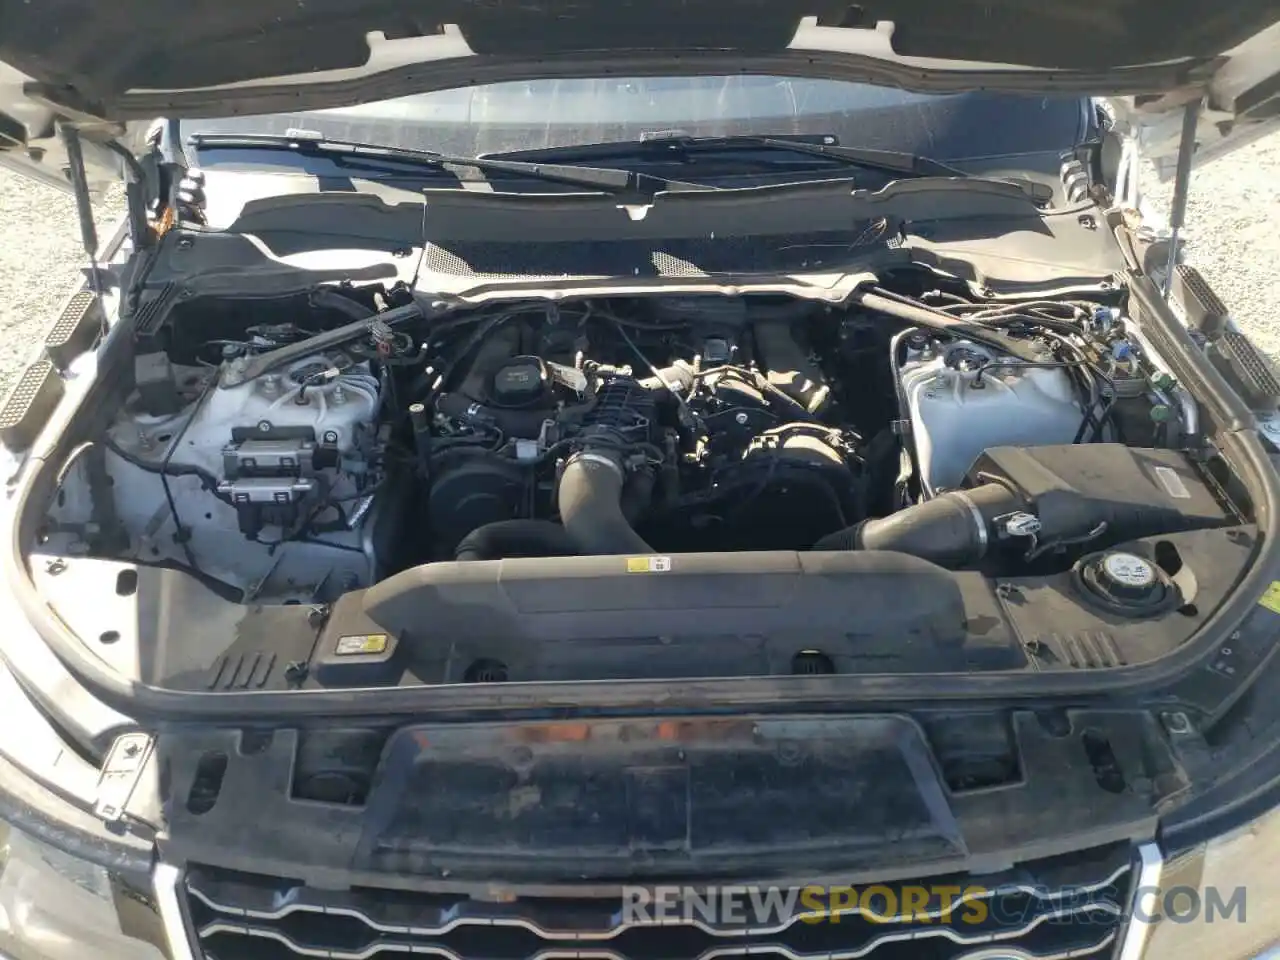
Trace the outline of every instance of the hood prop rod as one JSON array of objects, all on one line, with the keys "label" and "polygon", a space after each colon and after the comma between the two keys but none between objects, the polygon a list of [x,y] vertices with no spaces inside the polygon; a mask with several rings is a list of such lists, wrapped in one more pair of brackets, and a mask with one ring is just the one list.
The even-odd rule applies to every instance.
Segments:
[{"label": "hood prop rod", "polygon": [[1185,105],[1175,173],[1174,186],[1169,219],[1170,228],[1169,251],[1163,292],[1166,302],[1170,298],[1178,254],[1180,232],[1184,225],[1200,110],[1202,105],[1202,98],[1196,98]]}]

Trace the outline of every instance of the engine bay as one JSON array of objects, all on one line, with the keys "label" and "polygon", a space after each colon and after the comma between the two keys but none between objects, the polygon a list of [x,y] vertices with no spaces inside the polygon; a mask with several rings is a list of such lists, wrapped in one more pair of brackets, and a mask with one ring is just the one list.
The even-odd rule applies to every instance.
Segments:
[{"label": "engine bay", "polygon": [[[665,295],[500,302],[424,316],[405,289],[341,286],[274,300],[207,299],[181,306],[150,336],[138,339],[99,437],[76,448],[38,538],[42,554],[95,559],[154,578],[176,609],[207,602],[217,631],[246,607],[271,621],[237,620],[236,644],[270,642],[272,663],[312,661],[309,683],[404,683],[399,641],[410,643],[417,681],[641,675],[701,676],[745,655],[733,672],[841,672],[873,636],[880,667],[927,649],[925,669],[1028,668],[1028,643],[1049,658],[1039,669],[1141,662],[1168,653],[1244,569],[1253,536],[1224,473],[1195,453],[1196,410],[1126,314],[1123,299],[976,300],[964,286],[919,276],[877,289],[879,309],[769,296]],[[71,602],[73,579],[37,572],[42,588]],[[219,672],[205,651],[188,659],[192,678]],[[628,643],[600,649],[601,623]]]}]

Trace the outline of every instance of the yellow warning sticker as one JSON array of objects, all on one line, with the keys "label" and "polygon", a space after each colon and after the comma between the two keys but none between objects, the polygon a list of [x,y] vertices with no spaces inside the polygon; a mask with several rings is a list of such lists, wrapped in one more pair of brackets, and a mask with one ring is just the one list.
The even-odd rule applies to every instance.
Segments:
[{"label": "yellow warning sticker", "polygon": [[1273,581],[1268,587],[1258,602],[1262,606],[1275,613],[1280,614],[1280,581]]},{"label": "yellow warning sticker", "polygon": [[380,654],[386,651],[389,639],[387,634],[369,634],[367,635],[348,635],[340,637],[335,648],[335,656],[348,656]]},{"label": "yellow warning sticker", "polygon": [[626,572],[631,573],[661,573],[671,570],[671,557],[653,556],[655,557],[626,557]]}]

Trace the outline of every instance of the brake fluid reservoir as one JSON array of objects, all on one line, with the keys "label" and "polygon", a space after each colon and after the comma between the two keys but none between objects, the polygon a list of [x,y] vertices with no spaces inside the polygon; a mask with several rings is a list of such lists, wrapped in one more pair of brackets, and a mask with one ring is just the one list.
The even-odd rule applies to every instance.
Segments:
[{"label": "brake fluid reservoir", "polygon": [[967,470],[982,451],[990,447],[1047,445],[1073,442],[1084,417],[1067,373],[1061,368],[1017,367],[1019,361],[965,340],[911,352],[899,370],[912,428],[917,463],[924,491],[929,497],[942,490],[960,486]]}]

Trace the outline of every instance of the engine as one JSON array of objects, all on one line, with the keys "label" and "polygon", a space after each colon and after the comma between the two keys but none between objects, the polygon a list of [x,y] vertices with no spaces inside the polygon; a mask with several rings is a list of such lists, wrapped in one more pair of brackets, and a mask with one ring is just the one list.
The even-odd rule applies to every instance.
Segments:
[{"label": "engine", "polygon": [[[468,556],[512,555],[512,550],[585,553],[643,553],[658,550],[799,548],[860,512],[862,438],[851,419],[831,415],[833,389],[797,333],[812,308],[808,305],[751,304],[741,299],[691,297],[651,299],[624,313],[555,311],[545,318],[513,318],[486,338],[463,369],[454,370],[434,401],[432,419],[416,428],[419,459],[431,485],[424,524],[432,560],[453,556],[461,543]],[[560,526],[509,522],[559,518]]]},{"label": "engine", "polygon": [[941,292],[927,309],[974,320],[972,340],[860,310],[766,296],[689,296],[517,302],[456,311],[443,319],[391,326],[396,305],[376,294],[361,302],[327,291],[328,316],[314,300],[263,318],[263,307],[248,302],[169,326],[165,339],[139,345],[128,395],[105,433],[120,522],[136,555],[187,566],[255,591],[301,599],[329,595],[424,562],[585,555],[864,548],[898,549],[925,528],[911,517],[930,515],[958,538],[942,559],[981,557],[990,531],[967,526],[991,507],[994,536],[1037,544],[1038,518],[1025,516],[993,487],[990,505],[966,506],[973,465],[991,448],[1106,441],[1165,447],[1177,442],[1169,395],[1114,309],[1091,303],[1039,301],[1027,306],[986,304]]}]

